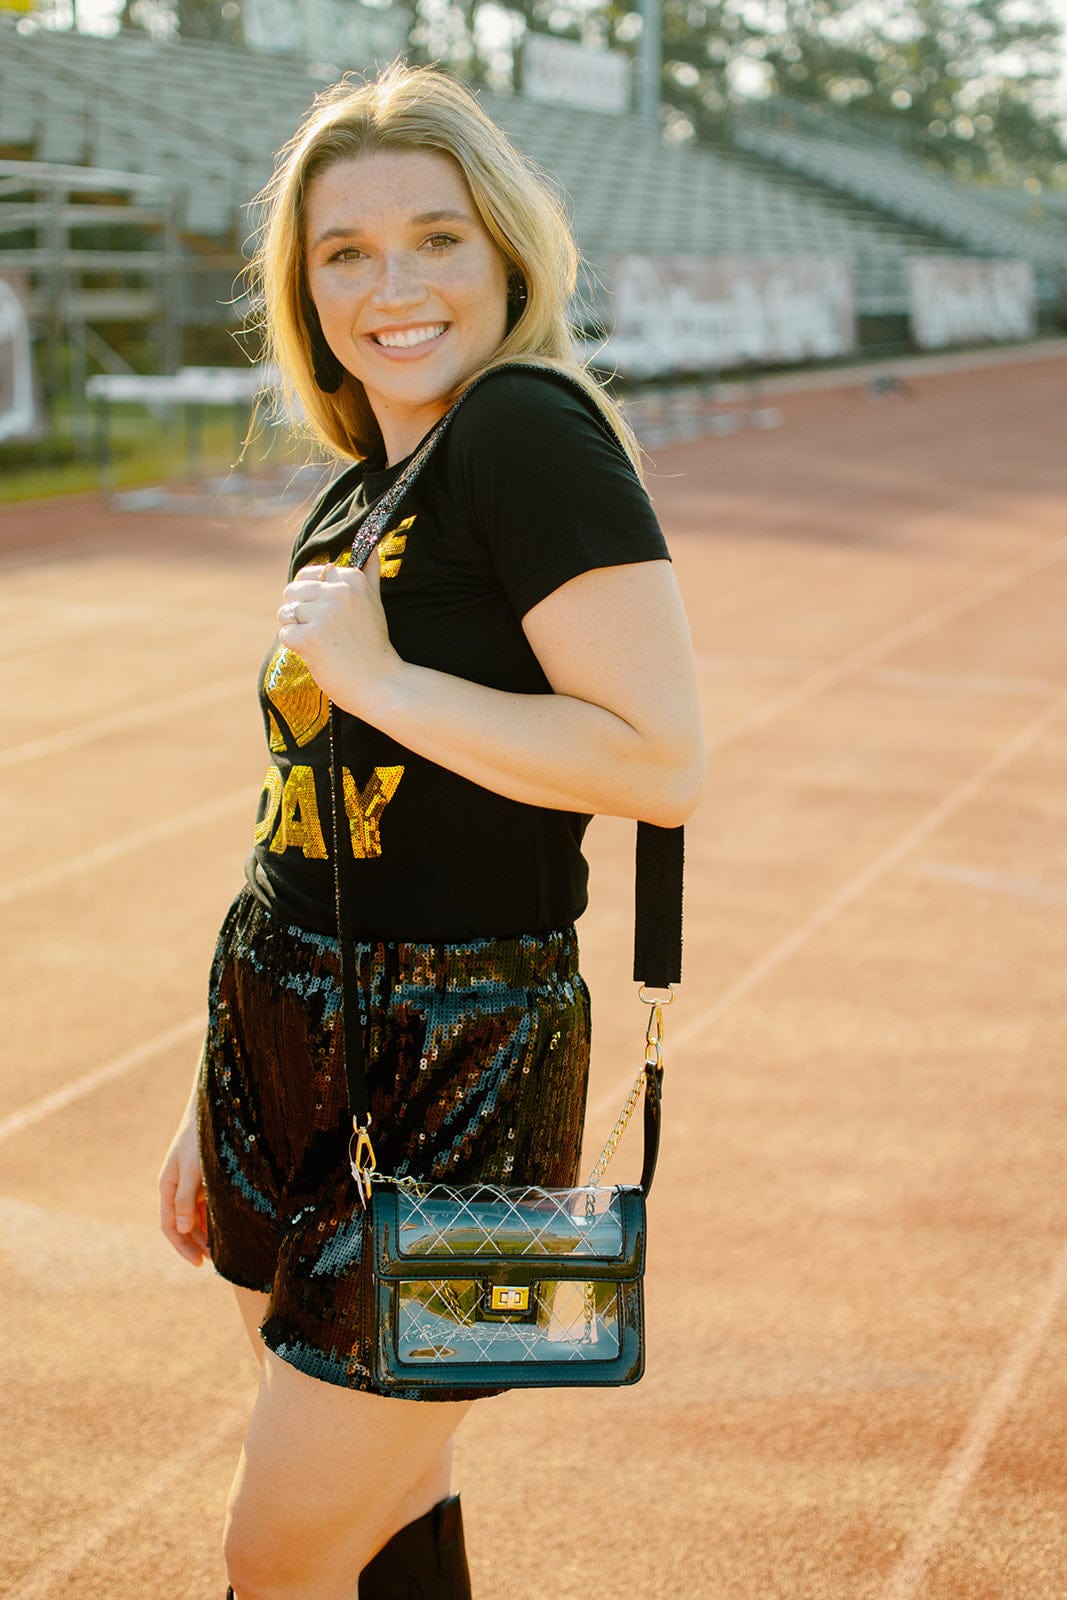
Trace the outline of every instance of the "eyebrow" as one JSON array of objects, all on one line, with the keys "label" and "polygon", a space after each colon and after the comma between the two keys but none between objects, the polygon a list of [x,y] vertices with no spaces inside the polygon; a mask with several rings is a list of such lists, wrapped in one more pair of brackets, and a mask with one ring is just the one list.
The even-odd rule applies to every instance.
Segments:
[{"label": "eyebrow", "polygon": [[[410,218],[410,226],[421,227],[443,222],[470,223],[474,220],[469,213],[452,209],[442,209],[416,214]],[[360,236],[362,230],[356,223],[350,226],[327,229],[317,236],[312,245],[313,249],[324,243],[339,239],[356,237]]]}]

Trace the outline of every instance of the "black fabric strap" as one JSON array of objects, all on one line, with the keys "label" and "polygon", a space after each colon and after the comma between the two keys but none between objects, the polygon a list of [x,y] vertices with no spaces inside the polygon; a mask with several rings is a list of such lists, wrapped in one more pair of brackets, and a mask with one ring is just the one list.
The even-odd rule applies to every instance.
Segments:
[{"label": "black fabric strap", "polygon": [[638,822],[635,857],[635,904],[634,981],[652,988],[666,988],[681,979],[682,935],[682,906],[684,863],[684,828],[664,828],[645,822]]},{"label": "black fabric strap", "polygon": [[[682,896],[684,829],[666,829],[640,821],[636,830],[634,980],[651,988],[667,988],[681,978]],[[329,719],[330,782],[333,829],[334,887],[340,958],[345,1068],[354,1127],[368,1128],[370,1115],[370,1091],[367,1073],[365,1027],[350,916],[351,899],[344,882],[353,859],[349,818],[345,801],[343,731],[353,720],[331,704]],[[476,385],[471,385],[434,428],[395,484],[380,501],[354,524],[352,564],[361,567],[373,552],[390,517],[410,487],[460,404]],[[644,1107],[644,1155],[641,1186],[647,1195],[655,1169],[660,1136],[662,1067],[647,1068]],[[556,368],[544,368],[563,378]]]},{"label": "black fabric strap", "polygon": [[370,1094],[366,1065],[365,1027],[356,960],[356,948],[351,926],[351,896],[346,892],[344,864],[352,861],[352,834],[344,799],[344,760],[341,745],[342,712],[331,703],[329,715],[330,782],[334,869],[334,889],[340,963],[344,1057],[349,1103],[355,1125],[366,1127],[370,1113]]}]

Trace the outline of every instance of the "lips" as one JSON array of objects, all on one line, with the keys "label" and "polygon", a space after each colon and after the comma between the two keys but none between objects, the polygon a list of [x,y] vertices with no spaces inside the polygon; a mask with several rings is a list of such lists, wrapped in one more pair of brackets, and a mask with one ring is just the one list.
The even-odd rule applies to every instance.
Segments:
[{"label": "lips", "polygon": [[432,342],[443,335],[447,327],[445,323],[435,324],[403,329],[385,330],[369,335],[373,342],[385,349],[411,349]]}]

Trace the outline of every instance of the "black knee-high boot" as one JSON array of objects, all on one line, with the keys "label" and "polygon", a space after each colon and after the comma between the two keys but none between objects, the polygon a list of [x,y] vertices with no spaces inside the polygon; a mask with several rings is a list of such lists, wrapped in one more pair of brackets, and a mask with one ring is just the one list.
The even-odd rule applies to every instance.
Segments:
[{"label": "black knee-high boot", "polygon": [[365,1568],[359,1577],[358,1600],[471,1600],[470,1577],[466,1558],[459,1495],[443,1501],[423,1516],[399,1530]]}]

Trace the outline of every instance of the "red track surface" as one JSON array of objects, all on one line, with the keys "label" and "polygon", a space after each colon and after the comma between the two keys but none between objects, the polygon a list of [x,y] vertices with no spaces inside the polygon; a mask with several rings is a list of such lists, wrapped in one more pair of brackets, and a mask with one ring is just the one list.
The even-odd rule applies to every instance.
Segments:
[{"label": "red track surface", "polygon": [[[782,427],[660,451],[652,484],[688,599],[700,657],[713,766],[708,798],[690,831],[685,988],[669,1019],[666,1148],[652,1208],[649,1377],[634,1391],[514,1395],[480,1405],[461,1436],[460,1466],[478,1600],[1058,1600],[1065,1595],[1067,1206],[1063,1187],[1067,951],[1067,468],[1062,447],[1067,358],[913,380],[910,396],[871,401],[857,388],[784,397]],[[263,764],[253,682],[277,601],[289,535],[286,525],[113,514],[93,498],[0,513],[6,715],[0,1101],[3,1497],[0,1591],[13,1600],[222,1600],[219,1521],[255,1373],[227,1288],[172,1256],[155,1231],[154,1175],[192,1072],[213,932],[238,882]],[[583,929],[597,1035],[588,1145],[603,1140],[637,1061],[643,1017],[627,986],[631,830],[603,821],[593,830],[594,902]]]}]

